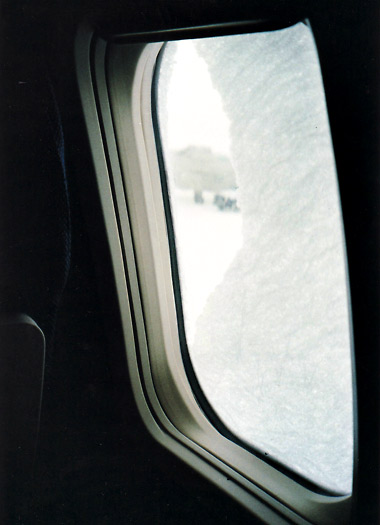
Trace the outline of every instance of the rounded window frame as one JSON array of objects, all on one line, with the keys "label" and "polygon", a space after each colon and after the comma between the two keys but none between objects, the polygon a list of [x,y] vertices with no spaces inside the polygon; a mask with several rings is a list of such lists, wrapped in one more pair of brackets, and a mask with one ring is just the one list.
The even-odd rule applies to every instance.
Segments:
[{"label": "rounded window frame", "polygon": [[[326,494],[306,486],[220,433],[211,423],[198,404],[184,366],[181,353],[171,267],[170,251],[155,133],[152,117],[152,87],[157,58],[162,47],[163,34],[134,36],[105,40],[96,36],[87,26],[79,31],[76,44],[77,73],[106,227],[108,235],[123,326],[128,365],[134,396],[142,418],[151,434],[162,444],[235,498],[252,512],[269,523],[293,522],[327,524],[337,520],[348,523],[351,515],[353,495],[339,496]],[[164,36],[173,39],[181,38],[181,32]],[[203,36],[212,36],[212,29],[206,28]],[[240,30],[236,24],[235,33]]]}]

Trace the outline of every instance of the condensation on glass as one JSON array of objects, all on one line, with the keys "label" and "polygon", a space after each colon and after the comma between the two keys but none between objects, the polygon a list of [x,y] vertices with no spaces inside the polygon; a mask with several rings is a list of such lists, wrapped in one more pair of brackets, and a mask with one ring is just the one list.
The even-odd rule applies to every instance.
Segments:
[{"label": "condensation on glass", "polygon": [[350,319],[344,240],[338,188],[323,87],[317,54],[310,29],[304,23],[279,31],[166,43],[158,75],[157,110],[174,228],[186,338],[192,365],[204,394],[224,425],[241,440],[327,490],[345,494],[352,491],[353,452],[353,406]]}]

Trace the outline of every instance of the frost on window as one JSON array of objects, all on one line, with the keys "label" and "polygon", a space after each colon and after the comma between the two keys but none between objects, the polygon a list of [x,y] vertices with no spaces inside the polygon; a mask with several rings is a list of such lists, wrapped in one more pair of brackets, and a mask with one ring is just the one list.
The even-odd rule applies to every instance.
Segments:
[{"label": "frost on window", "polygon": [[281,31],[170,43],[165,48],[159,74],[157,106],[175,234],[186,335],[191,361],[203,392],[223,423],[240,439],[326,489],[342,493],[352,492],[353,444],[352,384],[349,315],[344,239],[334,161],[319,64],[311,32],[305,24],[298,25]]}]

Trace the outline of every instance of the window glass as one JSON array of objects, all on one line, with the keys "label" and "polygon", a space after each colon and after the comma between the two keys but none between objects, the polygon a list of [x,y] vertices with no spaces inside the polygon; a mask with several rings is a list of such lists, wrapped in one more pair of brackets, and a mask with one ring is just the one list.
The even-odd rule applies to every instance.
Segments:
[{"label": "window glass", "polygon": [[275,459],[324,488],[342,493],[351,492],[353,461],[353,415],[349,307],[343,231],[337,181],[320,69],[311,31],[304,23],[279,31],[167,43],[164,51],[158,77],[157,108],[175,238],[186,339],[191,362],[204,394],[224,425],[240,439],[267,456]]}]

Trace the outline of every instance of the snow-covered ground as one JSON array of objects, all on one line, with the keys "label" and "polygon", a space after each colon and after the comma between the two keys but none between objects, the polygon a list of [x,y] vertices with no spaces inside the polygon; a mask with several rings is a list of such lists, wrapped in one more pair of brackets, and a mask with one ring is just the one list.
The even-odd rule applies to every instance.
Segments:
[{"label": "snow-covered ground", "polygon": [[172,201],[176,211],[175,220],[175,225],[179,247],[178,253],[181,278],[181,286],[187,341],[190,348],[194,342],[196,322],[204,309],[209,296],[223,280],[225,274],[242,244],[242,227],[241,214],[230,210],[220,211],[213,202],[214,194],[210,192],[203,192],[204,204],[195,204],[192,190],[177,190]]},{"label": "snow-covered ground", "polygon": [[[188,346],[193,365],[203,391],[225,425],[240,438],[323,487],[349,494],[352,483],[353,427],[349,310],[347,293],[344,244],[334,162],[318,61],[309,27],[299,24],[280,32],[209,39],[194,45],[208,66],[214,88],[219,92],[230,128],[230,153],[237,180],[240,212],[219,211],[212,203],[212,195],[208,195],[204,204],[194,204],[191,193],[176,189],[171,167],[169,135],[181,127],[181,118],[174,128],[175,115],[168,118],[170,74],[175,74],[174,48],[168,47],[168,66],[159,87],[159,108],[174,219]],[[197,101],[192,96],[182,99],[182,107],[197,119]],[[203,100],[201,117],[207,109]],[[165,70],[165,55],[161,67]],[[186,145],[183,135],[181,147]]]}]

